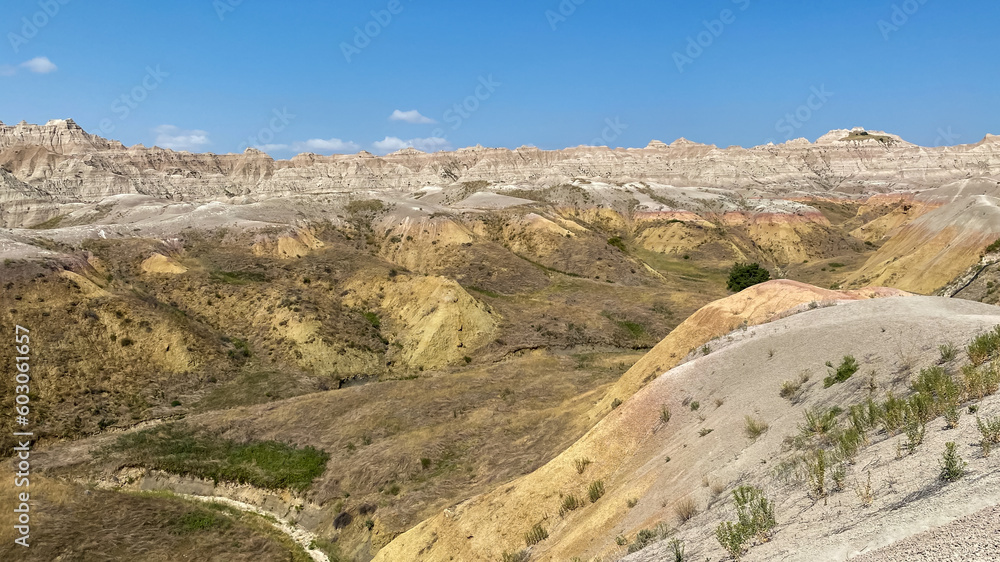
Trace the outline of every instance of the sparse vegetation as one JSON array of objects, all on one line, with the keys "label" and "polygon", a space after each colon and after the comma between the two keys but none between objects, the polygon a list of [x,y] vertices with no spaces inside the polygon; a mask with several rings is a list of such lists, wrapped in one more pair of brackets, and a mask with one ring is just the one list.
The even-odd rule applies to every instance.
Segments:
[{"label": "sparse vegetation", "polygon": [[661,423],[666,424],[668,423],[671,417],[671,413],[668,407],[666,405],[662,406],[660,417]]},{"label": "sparse vegetation", "polygon": [[870,506],[874,501],[874,492],[871,483],[871,472],[870,469],[867,473],[867,478],[866,482],[863,486],[858,482],[855,487],[855,492],[862,505],[866,507]]},{"label": "sparse vegetation", "polygon": [[620,398],[616,398],[612,401],[611,405],[611,409],[613,410],[620,406],[622,404],[622,400],[618,399]]},{"label": "sparse vegetation", "polygon": [[588,458],[577,458],[574,462],[575,468],[578,474],[583,474],[587,467],[593,462]]},{"label": "sparse vegetation", "polygon": [[530,559],[530,555],[528,549],[524,549],[517,551],[504,551],[501,557],[501,562],[526,562]]},{"label": "sparse vegetation", "polygon": [[746,436],[750,439],[755,440],[762,435],[769,429],[769,425],[764,421],[749,415],[746,415],[744,422],[744,431]]},{"label": "sparse vegetation", "polygon": [[624,241],[621,237],[615,236],[607,240],[607,243],[623,252],[627,252],[627,248]]},{"label": "sparse vegetation", "polygon": [[628,545],[627,553],[635,553],[660,540],[664,540],[669,534],[669,528],[662,523],[655,528],[640,530],[637,534],[636,539]]},{"label": "sparse vegetation", "polygon": [[973,366],[979,366],[995,356],[1000,348],[1000,325],[990,331],[977,335],[967,347],[967,354]]},{"label": "sparse vegetation", "polygon": [[803,393],[803,385],[810,380],[810,376],[807,371],[803,371],[797,380],[787,380],[782,383],[779,393],[780,396],[789,400],[793,403],[797,403],[801,400]]},{"label": "sparse vegetation", "polygon": [[699,430],[699,437],[704,437],[713,432],[713,428],[703,428]]}]

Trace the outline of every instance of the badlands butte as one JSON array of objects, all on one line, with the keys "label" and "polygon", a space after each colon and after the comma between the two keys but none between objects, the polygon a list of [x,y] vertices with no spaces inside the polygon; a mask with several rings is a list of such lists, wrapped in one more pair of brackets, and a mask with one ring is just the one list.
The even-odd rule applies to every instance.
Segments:
[{"label": "badlands butte", "polygon": [[[682,140],[634,149],[580,146],[563,150],[471,148],[428,154],[410,148],[384,156],[303,154],[281,161],[251,148],[241,154],[199,154],[133,146],[89,134],[71,120],[0,126],[0,240],[3,324],[32,330],[31,549],[16,546],[10,508],[0,516],[0,559],[85,560],[95,552],[114,560],[548,561],[759,560],[996,560],[1000,472],[991,448],[1000,438],[997,362],[1000,316],[1000,136],[950,147],[919,147],[891,133],[853,128],[777,145],[720,148]],[[0,455],[14,467],[14,377],[0,381]],[[752,530],[738,522],[736,498],[761,493],[773,514]],[[754,262],[774,279],[732,294],[726,286],[733,264]],[[10,506],[19,491],[7,477],[0,482],[0,505]],[[948,480],[939,477],[948,442],[958,456]],[[3,364],[14,365],[14,348],[1,346]]]}]

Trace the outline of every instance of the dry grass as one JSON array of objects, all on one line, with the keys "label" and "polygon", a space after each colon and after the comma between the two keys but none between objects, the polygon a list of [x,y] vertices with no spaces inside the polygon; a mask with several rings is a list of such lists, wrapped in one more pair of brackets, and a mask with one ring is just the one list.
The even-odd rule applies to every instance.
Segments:
[{"label": "dry grass", "polygon": [[674,512],[681,524],[682,524],[693,518],[698,512],[697,504],[693,498],[687,497],[678,501],[674,506]]}]

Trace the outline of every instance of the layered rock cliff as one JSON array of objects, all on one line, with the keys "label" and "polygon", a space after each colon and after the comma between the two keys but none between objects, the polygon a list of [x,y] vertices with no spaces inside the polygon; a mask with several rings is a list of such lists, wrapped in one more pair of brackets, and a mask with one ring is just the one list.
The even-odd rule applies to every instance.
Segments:
[{"label": "layered rock cliff", "polygon": [[[584,146],[553,151],[527,147],[515,149],[479,147],[429,154],[410,149],[378,158],[366,152],[350,155],[301,154],[289,160],[276,160],[252,148],[241,154],[195,154],[139,145],[131,147],[87,133],[71,120],[55,120],[43,125],[0,126],[0,166],[18,179],[57,201],[87,201],[118,194],[143,194],[175,200],[200,200],[249,196],[253,198],[349,190],[394,189],[412,190],[427,186],[482,181],[498,184],[549,186],[580,178],[618,182],[649,181],[678,186],[761,189],[776,193],[795,191],[842,193],[883,192],[934,187],[953,181],[1000,174],[1000,137],[990,135],[977,144],[935,148],[920,147],[881,133],[860,137],[848,130],[833,131],[812,144],[801,139],[780,145],[721,148],[680,140],[669,145],[656,141],[641,149],[614,149]],[[35,197],[29,194],[11,195],[5,181],[0,202]]]}]

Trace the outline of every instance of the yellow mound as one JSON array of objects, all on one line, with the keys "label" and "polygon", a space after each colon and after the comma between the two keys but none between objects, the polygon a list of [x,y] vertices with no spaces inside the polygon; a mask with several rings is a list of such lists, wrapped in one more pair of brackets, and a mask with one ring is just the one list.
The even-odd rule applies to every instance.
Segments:
[{"label": "yellow mound", "polygon": [[405,278],[401,276],[394,279],[382,280],[360,277],[348,284],[351,294],[344,299],[345,304],[361,308],[379,308],[382,312],[382,324],[379,329],[394,343],[398,354],[390,357],[412,367],[437,368],[458,362],[492,340],[500,317],[471,296],[456,282],[447,278],[434,276]]},{"label": "yellow mound", "polygon": [[84,296],[94,298],[106,296],[109,294],[106,291],[85,277],[73,272],[64,270],[65,271],[60,272],[60,276],[77,284]]},{"label": "yellow mound", "polygon": [[174,275],[184,273],[189,269],[171,258],[155,252],[154,254],[141,263],[141,267],[142,271],[149,274],[169,274]]},{"label": "yellow mound", "polygon": [[290,235],[279,236],[276,240],[266,237],[258,240],[252,247],[252,252],[258,256],[270,255],[283,259],[291,259],[303,257],[311,252],[324,246],[323,242],[316,238],[312,232],[306,229],[301,229]]},{"label": "yellow mound", "polygon": [[974,195],[961,198],[925,214],[899,229],[847,282],[853,284],[873,284],[896,287],[911,292],[930,294],[946,285],[978,262],[983,249],[1000,236],[1000,198],[992,195]]}]

